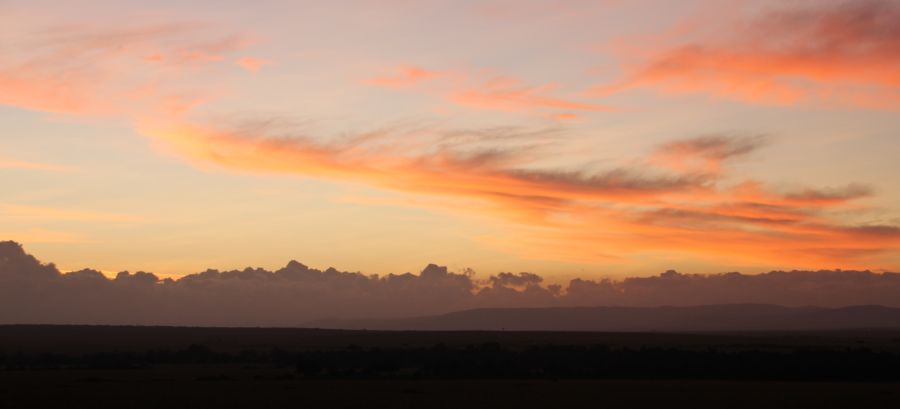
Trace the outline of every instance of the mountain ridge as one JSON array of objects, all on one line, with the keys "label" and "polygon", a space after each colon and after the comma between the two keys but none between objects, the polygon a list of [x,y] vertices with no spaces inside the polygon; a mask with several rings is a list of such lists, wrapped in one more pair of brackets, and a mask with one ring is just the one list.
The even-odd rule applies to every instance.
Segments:
[{"label": "mountain ridge", "polygon": [[792,307],[769,304],[745,303],[690,306],[669,306],[637,307],[621,306],[522,308],[476,308],[435,315],[384,319],[327,319],[311,321],[306,326],[333,329],[409,330],[542,331],[605,331],[648,332],[721,331],[837,330],[850,329],[900,329],[900,309],[878,305],[855,305],[835,308],[812,306]]}]

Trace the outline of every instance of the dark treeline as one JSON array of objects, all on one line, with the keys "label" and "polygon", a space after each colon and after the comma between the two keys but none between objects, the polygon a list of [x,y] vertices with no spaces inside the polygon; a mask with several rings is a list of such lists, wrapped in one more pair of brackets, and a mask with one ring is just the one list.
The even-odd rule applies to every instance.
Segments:
[{"label": "dark treeline", "polygon": [[780,348],[740,348],[626,347],[562,345],[538,345],[511,347],[496,342],[462,346],[435,345],[431,347],[387,348],[370,348],[354,346],[314,350],[290,351],[277,348],[265,349],[247,349],[234,352],[217,351],[197,344],[180,349],[155,349],[142,351],[77,354],[15,352],[0,352],[0,368],[8,371],[29,370],[100,369],[144,369],[165,366],[177,371],[179,367],[214,366],[235,368],[246,367],[273,367],[290,369],[296,378],[321,379],[698,379],[836,381],[900,381],[900,352],[851,347],[833,348],[802,347]]}]

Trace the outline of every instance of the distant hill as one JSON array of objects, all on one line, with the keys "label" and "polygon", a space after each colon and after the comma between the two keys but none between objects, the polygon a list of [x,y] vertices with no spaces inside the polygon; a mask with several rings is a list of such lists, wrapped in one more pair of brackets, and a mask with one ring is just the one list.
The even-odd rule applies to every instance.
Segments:
[{"label": "distant hill", "polygon": [[697,331],[783,331],[869,329],[900,329],[900,309],[872,305],[835,308],[809,307],[789,307],[761,304],[729,304],[725,305],[638,307],[578,307],[556,308],[491,308],[467,310],[440,315],[395,319],[320,320],[308,323],[309,327],[339,329],[400,330],[438,330],[457,331],[462,330],[559,331],[672,332]]}]

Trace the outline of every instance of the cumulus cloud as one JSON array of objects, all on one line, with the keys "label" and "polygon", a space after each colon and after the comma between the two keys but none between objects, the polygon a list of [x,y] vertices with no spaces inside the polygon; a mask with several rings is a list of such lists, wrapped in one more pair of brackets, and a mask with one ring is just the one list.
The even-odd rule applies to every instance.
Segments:
[{"label": "cumulus cloud", "polygon": [[357,272],[344,272],[331,268],[319,270],[294,261],[275,271],[253,268],[228,271],[209,270],[175,279],[161,279],[148,272],[121,272],[111,279],[91,268],[62,274],[53,264],[44,264],[26,252],[17,242],[0,242],[0,324],[16,323],[271,326],[300,326],[319,319],[385,318],[430,315],[481,307],[624,306],[690,305],[734,303],[768,303],[795,306],[811,305],[834,306],[869,304],[900,306],[900,274],[863,271],[778,271],[757,275],[730,273],[707,275],[690,275],[669,271],[656,276],[611,280],[573,279],[564,287],[542,284],[543,278],[531,273],[501,273],[479,283],[470,272],[453,273],[441,266],[429,265],[418,274],[367,275]]},{"label": "cumulus cloud", "polygon": [[516,274],[506,272],[502,272],[497,275],[490,278],[490,283],[495,287],[519,287],[534,286],[538,285],[543,281],[542,277],[532,273],[524,272]]}]

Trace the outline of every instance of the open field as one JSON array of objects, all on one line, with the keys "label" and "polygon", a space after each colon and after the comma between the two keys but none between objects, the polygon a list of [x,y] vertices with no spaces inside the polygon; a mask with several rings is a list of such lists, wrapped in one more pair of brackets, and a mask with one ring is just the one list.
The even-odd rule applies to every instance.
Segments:
[{"label": "open field", "polygon": [[154,327],[146,326],[24,325],[0,325],[0,351],[79,353],[123,351],[139,351],[147,349],[178,349],[194,344],[221,351],[237,351],[245,349],[270,349],[274,347],[287,350],[312,350],[341,348],[352,345],[371,348],[412,347],[430,347],[435,345],[460,346],[494,343],[510,346],[545,345],[599,345],[637,347],[649,346],[664,347],[706,348],[712,346],[735,348],[765,347],[769,348],[802,347],[863,347],[871,349],[900,352],[900,330],[796,331],[756,332],[705,332],[683,333],[659,332],[580,332],[524,331],[390,331],[281,328]]},{"label": "open field", "polygon": [[164,368],[152,370],[92,370],[0,372],[0,409],[57,407],[76,408],[226,408],[231,407],[274,408],[296,407],[353,408],[538,408],[612,407],[650,408],[663,407],[718,408],[839,408],[856,409],[893,407],[900,398],[900,385],[893,383],[837,383],[769,382],[580,380],[576,381],[521,380],[439,381],[389,380],[302,380],[293,378],[289,371],[232,368],[182,369],[174,371]]},{"label": "open field", "polygon": [[51,407],[88,408],[254,407],[405,408],[505,408],[584,407],[586,403],[622,407],[765,408],[887,408],[900,401],[900,333],[884,331],[745,333],[713,334],[513,332],[410,332],[295,329],[49,326],[0,326],[0,409]]}]

